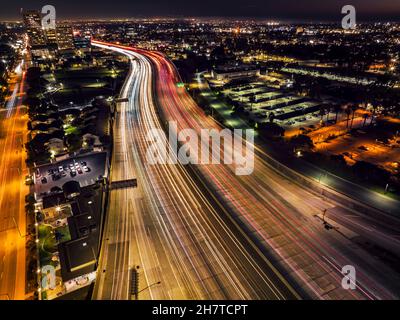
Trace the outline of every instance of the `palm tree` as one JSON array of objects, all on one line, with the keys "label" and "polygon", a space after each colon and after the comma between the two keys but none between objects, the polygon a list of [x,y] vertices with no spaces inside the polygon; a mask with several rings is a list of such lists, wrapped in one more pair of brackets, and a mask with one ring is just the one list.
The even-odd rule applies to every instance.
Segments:
[{"label": "palm tree", "polygon": [[253,105],[256,101],[256,97],[255,94],[253,94],[249,97],[249,101],[251,105],[251,110],[253,109]]},{"label": "palm tree", "polygon": [[372,112],[370,124],[370,126],[372,126],[374,117],[375,117],[377,106],[376,104],[372,104],[373,111]]},{"label": "palm tree", "polygon": [[356,104],[355,106],[354,103],[351,107],[352,117],[350,127],[351,130],[353,126],[353,122],[355,117],[355,112],[358,108]]},{"label": "palm tree", "polygon": [[323,119],[323,118],[326,113],[326,107],[325,105],[321,105],[320,109],[319,113],[320,111],[321,120],[320,120],[322,123]]},{"label": "palm tree", "polygon": [[329,116],[332,109],[332,105],[328,104],[330,105],[326,105],[326,114],[327,118],[326,121],[329,122]]},{"label": "palm tree", "polygon": [[338,121],[338,116],[340,112],[342,109],[341,105],[337,104],[336,103],[333,107],[333,109],[335,113],[335,123],[339,122]]},{"label": "palm tree", "polygon": [[345,110],[345,112],[347,116],[346,121],[347,121],[346,128],[350,127],[349,126],[350,117],[351,111],[351,109],[348,105]]},{"label": "palm tree", "polygon": [[363,122],[362,128],[364,128],[367,120],[369,116],[369,114],[368,113],[364,113],[363,116],[364,121]]},{"label": "palm tree", "polygon": [[274,122],[275,118],[276,117],[274,112],[270,112],[269,115],[269,120],[272,124]]}]

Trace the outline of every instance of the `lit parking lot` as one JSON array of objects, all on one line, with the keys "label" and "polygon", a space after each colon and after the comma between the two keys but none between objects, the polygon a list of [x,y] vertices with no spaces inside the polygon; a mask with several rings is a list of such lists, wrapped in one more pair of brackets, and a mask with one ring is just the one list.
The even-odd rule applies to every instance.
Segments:
[{"label": "lit parking lot", "polygon": [[[322,102],[313,101],[304,97],[289,94],[277,89],[268,87],[263,82],[253,82],[228,88],[223,91],[224,95],[228,96],[235,101],[243,105],[245,109],[248,113],[248,117],[254,121],[259,122],[264,122],[269,121],[269,116],[272,111],[274,113],[276,122],[288,131],[299,133],[300,128],[310,129],[315,127],[320,123],[319,107]],[[254,95],[254,100],[249,98]]]},{"label": "lit parking lot", "polygon": [[36,198],[40,198],[49,194],[56,189],[61,188],[67,182],[73,180],[79,182],[81,187],[83,187],[94,184],[99,178],[105,176],[105,166],[107,154],[104,152],[87,155],[84,155],[60,161],[56,163],[44,165],[36,168],[34,177],[35,185],[34,187]]}]

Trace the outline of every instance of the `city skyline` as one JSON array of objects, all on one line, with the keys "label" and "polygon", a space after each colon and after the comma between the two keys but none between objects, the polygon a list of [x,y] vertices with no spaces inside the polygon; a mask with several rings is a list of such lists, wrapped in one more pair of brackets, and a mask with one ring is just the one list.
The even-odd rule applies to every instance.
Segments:
[{"label": "city skyline", "polygon": [[60,19],[104,19],[157,18],[205,18],[214,17],[238,19],[243,18],[248,18],[260,20],[275,20],[285,22],[332,22],[340,20],[342,16],[341,9],[344,5],[350,4],[356,7],[358,20],[367,22],[372,21],[398,21],[400,14],[400,4],[390,0],[380,1],[369,0],[365,1],[356,0],[349,3],[341,0],[327,1],[323,3],[313,0],[298,1],[284,0],[277,3],[269,1],[253,0],[249,2],[221,0],[217,2],[208,0],[197,3],[191,3],[181,0],[176,0],[167,2],[160,0],[150,1],[118,1],[113,7],[104,1],[96,1],[94,6],[94,1],[88,1],[84,3],[74,0],[67,2],[56,0],[49,3],[45,1],[38,1],[33,4],[28,1],[21,0],[2,4],[2,11],[0,15],[0,21],[11,21],[20,20],[21,9],[28,10],[48,4],[55,6]]}]

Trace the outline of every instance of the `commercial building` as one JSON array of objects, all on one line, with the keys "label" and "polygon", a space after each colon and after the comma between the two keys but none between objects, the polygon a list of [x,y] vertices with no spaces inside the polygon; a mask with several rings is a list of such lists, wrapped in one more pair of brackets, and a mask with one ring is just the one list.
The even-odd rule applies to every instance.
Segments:
[{"label": "commercial building", "polygon": [[51,286],[41,284],[42,299],[50,300],[57,299],[72,295],[77,291],[85,290],[87,296],[90,291],[90,286],[96,278],[97,261],[100,248],[101,229],[103,218],[104,197],[102,183],[98,182],[93,185],[81,188],[77,181],[69,181],[63,185],[61,189],[43,198],[41,202],[36,205],[38,226],[40,235],[39,245],[43,244],[51,238],[52,246],[48,248],[49,252],[39,250],[40,267],[45,269],[52,265],[55,269],[55,284]]},{"label": "commercial building", "polygon": [[48,28],[43,30],[46,36],[46,44],[49,45],[57,45],[57,33],[56,28]]},{"label": "commercial building", "polygon": [[85,36],[78,35],[73,38],[74,43],[74,46],[81,51],[86,52],[92,51],[91,50],[91,40],[90,36]]},{"label": "commercial building", "polygon": [[227,81],[237,79],[241,79],[253,77],[260,75],[260,70],[258,67],[251,65],[223,65],[225,66],[220,66],[212,70],[212,77],[217,80],[222,81]]},{"label": "commercial building", "polygon": [[59,51],[70,50],[74,50],[75,48],[73,31],[72,26],[68,23],[59,23],[53,28],[43,28],[42,23],[42,16],[40,12],[36,10],[23,11],[23,19],[29,40],[29,44],[33,58],[38,57],[42,59],[50,58]]},{"label": "commercial building", "polygon": [[70,24],[66,23],[62,23],[58,24],[56,29],[57,33],[57,39],[58,49],[62,51],[65,50],[71,50],[75,49],[74,39],[72,26]]},{"label": "commercial building", "polygon": [[23,21],[26,28],[29,41],[29,45],[32,47],[38,46],[42,46],[47,44],[46,36],[44,30],[43,30],[41,21],[42,17],[40,12],[36,10],[28,10],[23,12]]}]

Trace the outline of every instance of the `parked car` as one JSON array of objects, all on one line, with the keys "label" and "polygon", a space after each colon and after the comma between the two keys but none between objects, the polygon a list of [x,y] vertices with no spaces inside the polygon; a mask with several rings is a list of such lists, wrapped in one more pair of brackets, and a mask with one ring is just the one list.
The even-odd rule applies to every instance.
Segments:
[{"label": "parked car", "polygon": [[42,184],[46,184],[47,182],[47,178],[45,177],[44,176],[41,180],[41,181]]}]

